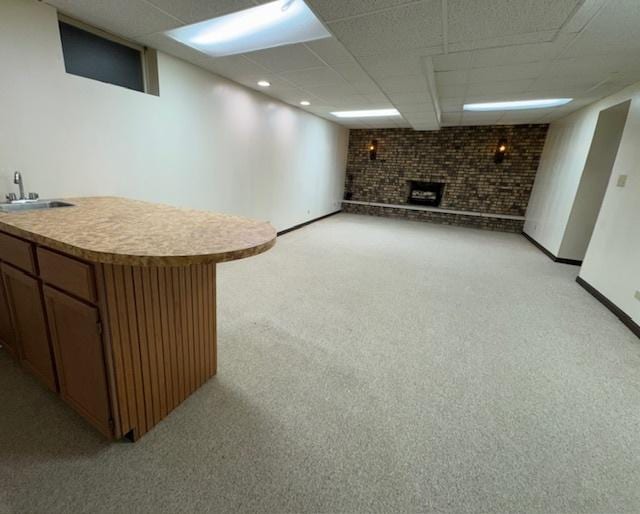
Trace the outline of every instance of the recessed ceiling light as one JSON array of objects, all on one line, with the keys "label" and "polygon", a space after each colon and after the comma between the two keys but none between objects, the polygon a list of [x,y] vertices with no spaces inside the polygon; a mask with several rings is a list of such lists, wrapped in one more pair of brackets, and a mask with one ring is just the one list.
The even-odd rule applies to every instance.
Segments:
[{"label": "recessed ceiling light", "polygon": [[385,117],[400,116],[399,110],[395,109],[378,109],[374,110],[368,110],[346,111],[331,112],[331,114],[339,118],[351,118],[374,117]]},{"label": "recessed ceiling light", "polygon": [[482,103],[464,104],[464,111],[498,111],[515,110],[538,109],[562,106],[572,101],[572,98],[560,98],[558,99],[546,99],[532,100],[512,101],[498,102]]},{"label": "recessed ceiling light", "polygon": [[311,105],[309,101],[305,100],[304,100],[300,102],[300,105],[304,106],[308,106]]},{"label": "recessed ceiling light", "polygon": [[188,46],[214,57],[243,53],[285,45],[326,38],[331,36],[303,0],[278,0],[209,20],[182,27],[165,32],[170,37]]},{"label": "recessed ceiling light", "polygon": [[261,87],[267,87],[271,86],[271,83],[265,80],[261,80],[257,82],[257,85]]}]

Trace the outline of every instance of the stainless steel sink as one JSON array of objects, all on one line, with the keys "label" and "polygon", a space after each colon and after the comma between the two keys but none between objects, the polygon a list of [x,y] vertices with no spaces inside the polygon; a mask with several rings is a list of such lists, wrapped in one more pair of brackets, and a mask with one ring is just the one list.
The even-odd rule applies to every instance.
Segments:
[{"label": "stainless steel sink", "polygon": [[73,206],[73,204],[68,203],[56,200],[37,200],[33,201],[19,201],[11,203],[0,203],[0,212],[8,213],[44,209],[48,209]]}]

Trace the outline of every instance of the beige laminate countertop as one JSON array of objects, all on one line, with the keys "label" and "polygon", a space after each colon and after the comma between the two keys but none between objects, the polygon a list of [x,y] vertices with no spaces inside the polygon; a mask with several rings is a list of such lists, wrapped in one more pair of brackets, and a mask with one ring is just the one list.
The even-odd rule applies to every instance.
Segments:
[{"label": "beige laminate countertop", "polygon": [[66,207],[10,213],[0,213],[0,230],[89,261],[114,264],[149,266],[182,266],[201,263],[230,261],[262,253],[275,245],[276,230],[267,222],[203,211],[179,208],[158,204],[113,197],[65,198],[74,207]]}]

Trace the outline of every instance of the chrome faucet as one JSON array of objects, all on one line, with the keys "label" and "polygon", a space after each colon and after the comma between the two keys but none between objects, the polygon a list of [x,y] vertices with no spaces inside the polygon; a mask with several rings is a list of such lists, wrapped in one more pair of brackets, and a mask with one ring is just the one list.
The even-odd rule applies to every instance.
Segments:
[{"label": "chrome faucet", "polygon": [[14,184],[18,185],[19,189],[19,199],[15,193],[10,193],[6,195],[6,198],[9,203],[19,202],[21,203],[30,202],[34,202],[38,200],[39,196],[37,193],[29,193],[28,196],[29,197],[25,196],[24,187],[21,173],[19,171],[15,171],[14,176]]},{"label": "chrome faucet", "polygon": [[26,198],[24,193],[24,189],[22,177],[21,173],[19,171],[15,171],[14,176],[14,184],[18,185],[19,189],[19,200],[25,200]]}]

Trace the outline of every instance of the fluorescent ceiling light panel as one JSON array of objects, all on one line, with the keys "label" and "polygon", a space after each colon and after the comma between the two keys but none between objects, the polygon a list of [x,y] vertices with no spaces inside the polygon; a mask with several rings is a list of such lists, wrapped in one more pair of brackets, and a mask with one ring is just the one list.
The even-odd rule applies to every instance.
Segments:
[{"label": "fluorescent ceiling light panel", "polygon": [[285,45],[326,38],[331,36],[303,0],[278,0],[209,20],[182,27],[165,32],[166,35],[181,43],[214,57],[238,54]]},{"label": "fluorescent ceiling light panel", "polygon": [[366,110],[348,111],[344,111],[332,112],[331,114],[339,118],[353,118],[376,117],[387,117],[400,116],[399,110],[395,109],[377,109],[375,110]]},{"label": "fluorescent ceiling light panel", "polygon": [[572,101],[572,98],[561,98],[557,99],[545,99],[533,100],[511,101],[484,103],[464,104],[464,111],[478,111],[482,112],[489,111],[502,111],[517,110],[538,109],[562,106]]}]

